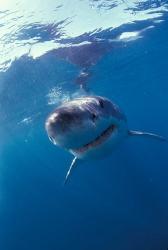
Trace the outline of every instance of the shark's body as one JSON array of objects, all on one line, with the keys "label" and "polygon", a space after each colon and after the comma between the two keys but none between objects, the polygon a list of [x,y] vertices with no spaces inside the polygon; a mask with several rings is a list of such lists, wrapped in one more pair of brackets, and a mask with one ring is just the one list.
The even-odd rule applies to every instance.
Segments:
[{"label": "shark's body", "polygon": [[46,121],[45,127],[48,134],[49,138],[54,144],[59,146],[67,150],[75,156],[66,177],[66,182],[71,171],[78,159],[96,159],[104,156],[111,153],[114,148],[125,138],[132,135],[138,135],[149,136],[161,140],[165,140],[164,138],[158,135],[150,133],[138,131],[132,131],[128,129],[127,124],[126,117],[119,107],[112,102],[108,99],[103,97],[97,96],[87,96],[85,97],[81,97],[65,103],[59,107],[52,113],[51,113]]}]

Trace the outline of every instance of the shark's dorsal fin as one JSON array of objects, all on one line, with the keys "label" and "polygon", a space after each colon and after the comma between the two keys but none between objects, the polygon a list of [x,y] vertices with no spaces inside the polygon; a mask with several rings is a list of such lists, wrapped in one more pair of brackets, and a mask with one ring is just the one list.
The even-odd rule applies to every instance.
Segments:
[{"label": "shark's dorsal fin", "polygon": [[144,136],[149,137],[162,141],[166,141],[168,140],[164,137],[153,133],[140,131],[129,130],[128,133],[129,135],[134,136]]},{"label": "shark's dorsal fin", "polygon": [[75,157],[74,158],[72,161],[67,173],[64,181],[64,186],[66,184],[68,180],[73,168],[77,165],[78,159],[79,158]]}]

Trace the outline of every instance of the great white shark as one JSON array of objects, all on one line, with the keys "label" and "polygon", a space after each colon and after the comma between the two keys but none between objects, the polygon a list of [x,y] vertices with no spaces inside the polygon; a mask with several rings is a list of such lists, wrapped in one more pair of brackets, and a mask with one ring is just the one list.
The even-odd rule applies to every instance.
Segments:
[{"label": "great white shark", "polygon": [[163,141],[167,140],[159,135],[152,133],[141,131],[130,130],[127,125],[127,120],[125,115],[118,106],[108,99],[104,97],[98,96],[84,96],[64,103],[53,111],[48,117],[45,123],[45,127],[50,140],[53,144],[63,148],[71,153],[74,157],[68,171],[65,179],[65,183],[66,183],[73,167],[77,164],[77,162],[83,159],[96,159],[100,157],[103,157],[111,153],[116,146],[126,138],[132,136],[144,136],[149,137]]}]

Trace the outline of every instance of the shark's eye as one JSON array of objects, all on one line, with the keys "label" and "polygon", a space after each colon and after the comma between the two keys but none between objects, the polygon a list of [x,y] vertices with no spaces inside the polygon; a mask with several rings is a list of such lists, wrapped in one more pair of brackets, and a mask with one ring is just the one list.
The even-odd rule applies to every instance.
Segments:
[{"label": "shark's eye", "polygon": [[101,108],[104,108],[104,104],[102,100],[99,100],[99,105],[100,103]]},{"label": "shark's eye", "polygon": [[90,115],[92,115],[92,119],[94,122],[97,118],[97,115],[93,113]]}]

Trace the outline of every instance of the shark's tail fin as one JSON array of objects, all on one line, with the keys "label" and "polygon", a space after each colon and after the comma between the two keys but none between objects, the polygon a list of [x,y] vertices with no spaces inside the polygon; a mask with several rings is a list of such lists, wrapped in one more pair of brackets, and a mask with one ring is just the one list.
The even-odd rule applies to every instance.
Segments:
[{"label": "shark's tail fin", "polygon": [[130,136],[142,136],[149,137],[162,141],[166,141],[168,140],[164,137],[153,133],[140,131],[129,130],[128,133]]}]

